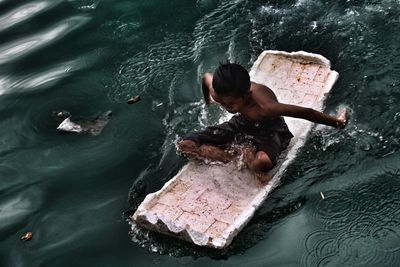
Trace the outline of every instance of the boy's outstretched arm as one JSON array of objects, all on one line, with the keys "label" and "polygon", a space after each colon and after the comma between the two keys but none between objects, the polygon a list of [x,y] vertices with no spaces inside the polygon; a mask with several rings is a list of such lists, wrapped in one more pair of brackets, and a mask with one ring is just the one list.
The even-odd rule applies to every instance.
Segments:
[{"label": "boy's outstretched arm", "polygon": [[347,109],[342,109],[336,117],[331,116],[315,110],[310,108],[307,108],[299,106],[286,104],[277,102],[273,103],[270,103],[268,109],[269,113],[275,116],[286,116],[304,119],[308,120],[312,122],[326,125],[334,127],[343,129],[347,124],[348,120],[347,115]]}]

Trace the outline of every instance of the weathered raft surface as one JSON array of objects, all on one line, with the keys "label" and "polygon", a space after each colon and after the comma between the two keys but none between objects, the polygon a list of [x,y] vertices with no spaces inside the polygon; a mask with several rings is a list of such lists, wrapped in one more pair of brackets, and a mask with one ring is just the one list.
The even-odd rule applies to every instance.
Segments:
[{"label": "weathered raft surface", "polygon": [[[280,158],[276,167],[271,172],[274,176],[267,185],[261,186],[257,183],[254,174],[246,169],[239,169],[235,162],[224,165],[209,165],[193,161],[184,166],[178,174],[164,185],[162,189],[154,193],[147,195],[132,217],[132,227],[141,226],[151,230],[170,235],[189,241],[201,246],[207,246],[221,249],[229,245],[242,228],[249,222],[257,208],[261,205],[271,191],[278,183],[282,173],[294,157],[298,148],[304,144],[305,139],[311,128],[311,123],[302,120],[286,118],[287,123],[294,136],[288,148]],[[322,111],[324,97],[331,89],[338,77],[338,73],[330,69],[330,61],[320,55],[303,52],[288,53],[279,51],[264,51],[254,64],[250,72],[252,81],[268,86],[275,92],[280,102],[314,108]]]}]

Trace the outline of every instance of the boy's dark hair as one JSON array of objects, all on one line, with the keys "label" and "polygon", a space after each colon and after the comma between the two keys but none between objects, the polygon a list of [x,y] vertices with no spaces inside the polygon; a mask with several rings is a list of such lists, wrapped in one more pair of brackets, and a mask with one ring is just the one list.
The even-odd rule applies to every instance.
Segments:
[{"label": "boy's dark hair", "polygon": [[240,65],[235,63],[231,63],[227,62],[229,63],[222,64],[214,71],[212,83],[213,88],[218,95],[233,96],[237,97],[245,95],[250,88],[250,77],[246,69]]}]

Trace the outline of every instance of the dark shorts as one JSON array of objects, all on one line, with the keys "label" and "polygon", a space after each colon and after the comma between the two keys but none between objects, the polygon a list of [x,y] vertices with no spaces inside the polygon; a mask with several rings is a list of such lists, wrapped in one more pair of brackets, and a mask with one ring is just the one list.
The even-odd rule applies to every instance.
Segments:
[{"label": "dark shorts", "polygon": [[211,126],[199,131],[190,134],[182,139],[194,141],[199,145],[206,144],[227,149],[234,144],[247,144],[255,147],[256,151],[264,151],[269,157],[274,165],[275,165],[280,154],[288,145],[293,136],[288,129],[286,124],[282,118],[260,122],[256,123],[248,120],[241,115],[235,115],[227,122],[215,126]]}]

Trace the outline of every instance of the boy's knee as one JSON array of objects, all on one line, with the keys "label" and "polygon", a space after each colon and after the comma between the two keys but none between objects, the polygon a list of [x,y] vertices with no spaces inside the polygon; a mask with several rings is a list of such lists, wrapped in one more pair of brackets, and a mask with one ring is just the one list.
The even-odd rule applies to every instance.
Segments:
[{"label": "boy's knee", "polygon": [[259,172],[266,172],[272,169],[273,168],[273,164],[271,160],[268,155],[264,152],[262,151],[258,151],[256,154],[254,159],[251,165],[251,169],[254,171]]}]

